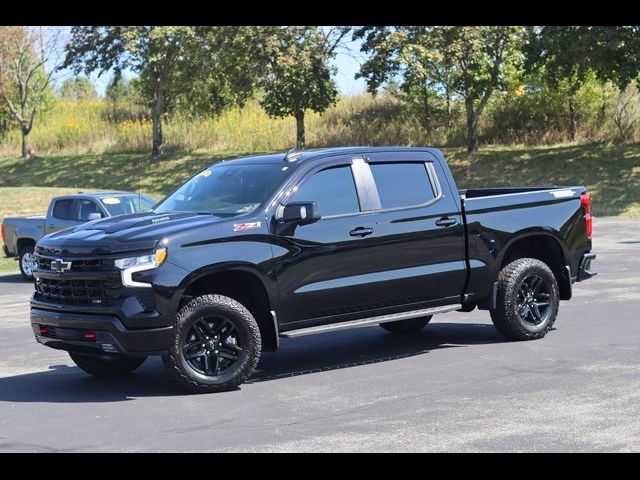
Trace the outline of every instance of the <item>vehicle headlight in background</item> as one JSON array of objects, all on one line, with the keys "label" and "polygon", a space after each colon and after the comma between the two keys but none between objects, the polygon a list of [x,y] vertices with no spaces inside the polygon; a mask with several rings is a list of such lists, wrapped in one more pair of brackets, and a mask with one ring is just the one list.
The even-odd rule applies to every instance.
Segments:
[{"label": "vehicle headlight in background", "polygon": [[149,288],[152,286],[148,283],[139,282],[132,280],[132,274],[138,272],[153,269],[163,264],[167,257],[167,247],[162,247],[154,250],[155,251],[151,254],[135,257],[124,258],[115,260],[114,264],[121,272],[122,282],[124,286],[133,287],[142,287]]}]

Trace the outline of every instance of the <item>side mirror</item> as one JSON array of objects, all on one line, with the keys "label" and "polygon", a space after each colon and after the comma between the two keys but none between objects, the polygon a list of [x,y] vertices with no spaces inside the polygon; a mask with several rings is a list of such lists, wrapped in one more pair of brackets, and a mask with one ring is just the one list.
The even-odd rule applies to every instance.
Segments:
[{"label": "side mirror", "polygon": [[89,213],[88,217],[88,221],[90,221],[100,219],[102,218],[102,215],[100,213],[96,212],[91,212],[93,213]]},{"label": "side mirror", "polygon": [[286,205],[280,205],[276,212],[276,219],[281,222],[288,223],[307,224],[319,220],[321,216],[316,202],[292,202]]}]

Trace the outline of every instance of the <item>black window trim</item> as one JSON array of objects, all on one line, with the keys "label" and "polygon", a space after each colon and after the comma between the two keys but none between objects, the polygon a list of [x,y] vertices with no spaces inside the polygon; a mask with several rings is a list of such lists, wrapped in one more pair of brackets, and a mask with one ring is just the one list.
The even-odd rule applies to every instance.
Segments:
[{"label": "black window trim", "polygon": [[360,196],[360,191],[358,185],[358,179],[353,169],[353,158],[338,157],[331,161],[321,163],[308,170],[297,178],[293,178],[292,184],[285,186],[278,198],[268,204],[272,205],[276,205],[274,212],[274,216],[277,211],[277,205],[286,205],[293,194],[310,178],[317,173],[321,171],[333,168],[346,167],[350,167],[351,172],[356,194],[356,198],[358,202],[359,211],[348,213],[332,215],[322,215],[319,221],[326,219],[342,218],[371,213],[371,211],[365,211],[362,206],[363,200]]},{"label": "black window trim", "polygon": [[[445,196],[437,175],[434,165],[435,160],[423,159],[418,160],[397,158],[389,159],[379,159],[373,160],[365,155],[357,155],[347,158],[339,157],[329,162],[323,162],[306,171],[297,178],[292,178],[291,184],[287,185],[277,194],[275,199],[268,204],[274,207],[274,216],[278,205],[286,205],[292,194],[309,178],[320,171],[332,168],[350,166],[353,178],[360,211],[342,214],[323,216],[319,220],[351,217],[428,207],[441,200]],[[422,204],[382,209],[377,188],[370,165],[378,163],[420,163],[424,164],[430,184],[434,193],[434,198]],[[363,165],[369,173],[364,174]]]}]

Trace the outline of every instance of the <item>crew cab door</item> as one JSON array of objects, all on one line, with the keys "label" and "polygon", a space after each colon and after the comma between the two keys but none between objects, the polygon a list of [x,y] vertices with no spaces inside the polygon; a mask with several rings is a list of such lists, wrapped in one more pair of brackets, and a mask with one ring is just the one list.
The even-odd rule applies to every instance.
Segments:
[{"label": "crew cab door", "polygon": [[[290,197],[282,202],[316,201],[322,218],[315,222],[277,231],[287,252],[277,271],[277,279],[282,300],[279,318],[285,329],[310,324],[345,320],[355,317],[422,308],[459,301],[465,278],[463,228],[459,210],[449,191],[444,192],[437,182],[436,162],[425,153],[418,157],[394,157],[394,161],[403,160],[415,166],[402,176],[386,170],[373,174],[369,161],[383,161],[383,157],[368,158],[356,157],[316,169],[301,180]],[[421,194],[410,198],[424,198],[421,204],[398,208],[382,208],[395,193],[387,190],[391,186],[396,191],[411,191],[416,188],[421,189]],[[376,175],[385,191],[381,198],[376,189]],[[401,177],[412,181],[410,185],[392,184]],[[391,174],[392,182],[383,182],[384,177]],[[276,259],[283,251],[276,247]]]},{"label": "crew cab door", "polygon": [[377,152],[367,156],[366,161],[371,172],[380,204],[378,209],[370,213],[377,241],[372,253],[376,260],[377,269],[386,272],[384,285],[387,301],[404,303],[408,309],[414,309],[410,305],[425,307],[459,303],[466,278],[466,267],[464,245],[464,228],[459,198],[451,193],[440,163],[427,152],[407,152],[397,153]]}]

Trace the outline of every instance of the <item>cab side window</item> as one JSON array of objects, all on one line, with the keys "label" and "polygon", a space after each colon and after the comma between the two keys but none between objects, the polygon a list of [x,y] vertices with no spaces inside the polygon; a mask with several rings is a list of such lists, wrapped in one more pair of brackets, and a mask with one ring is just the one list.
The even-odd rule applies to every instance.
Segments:
[{"label": "cab side window", "polygon": [[376,184],[382,209],[408,207],[421,205],[435,198],[435,194],[430,181],[426,165],[420,162],[395,162],[391,163],[371,163],[370,167]]},{"label": "cab side window", "polygon": [[57,200],[54,206],[52,214],[54,218],[65,220],[77,220],[77,203],[72,199],[60,199],[62,200]]},{"label": "cab side window", "polygon": [[79,211],[78,220],[84,221],[88,221],[90,214],[94,213],[98,213],[102,217],[104,217],[98,205],[94,201],[85,199],[83,200],[79,200]]},{"label": "cab side window", "polygon": [[316,202],[322,217],[355,213],[359,212],[360,208],[354,180],[350,166],[341,166],[324,169],[318,172],[306,179],[295,193],[291,196],[290,201],[301,202]]}]

